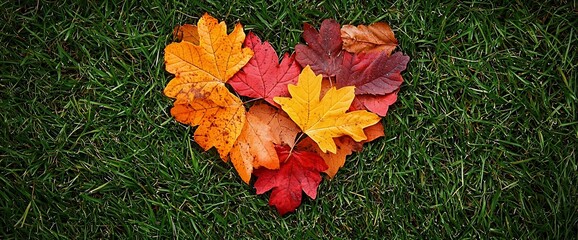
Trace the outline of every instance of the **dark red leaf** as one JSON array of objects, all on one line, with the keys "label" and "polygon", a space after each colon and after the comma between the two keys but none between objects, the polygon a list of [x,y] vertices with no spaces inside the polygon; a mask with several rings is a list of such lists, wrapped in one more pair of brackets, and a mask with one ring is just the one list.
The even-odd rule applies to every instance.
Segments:
[{"label": "dark red leaf", "polygon": [[258,194],[262,194],[272,189],[268,205],[275,206],[281,215],[294,211],[301,203],[303,190],[310,198],[315,199],[317,194],[317,189],[322,179],[320,173],[324,171],[328,168],[323,158],[313,152],[296,150],[290,151],[290,147],[286,146],[277,146],[276,149],[280,161],[287,160],[282,162],[280,168],[276,170],[261,168],[254,170],[253,174],[258,177],[254,185]]},{"label": "dark red leaf", "polygon": [[401,71],[405,70],[406,66],[409,61],[409,57],[403,55],[400,51],[388,57],[386,52],[379,52],[377,53],[353,54],[344,54],[341,70],[336,78],[336,83],[337,87],[352,86],[356,87],[355,91],[356,95],[364,94],[383,95],[391,93],[399,88],[403,81]]},{"label": "dark red leaf", "polygon": [[341,67],[341,63],[343,58],[342,54],[342,42],[340,29],[340,25],[335,20],[327,19],[322,22],[319,32],[309,24],[304,24],[304,28],[303,37],[307,44],[308,45],[299,44],[295,47],[296,59],[299,64],[303,67],[309,65],[316,74],[321,74],[325,77],[331,77],[336,75]]},{"label": "dark red leaf", "polygon": [[271,104],[277,105],[273,100],[274,97],[281,96],[289,96],[287,84],[296,84],[301,69],[292,56],[286,53],[279,64],[279,59],[277,54],[271,45],[266,41],[262,43],[260,39],[254,34],[251,31],[247,36],[244,42],[245,46],[253,50],[254,54],[250,61],[235,75],[228,82],[235,90],[235,91],[241,95],[253,98],[262,98]]}]

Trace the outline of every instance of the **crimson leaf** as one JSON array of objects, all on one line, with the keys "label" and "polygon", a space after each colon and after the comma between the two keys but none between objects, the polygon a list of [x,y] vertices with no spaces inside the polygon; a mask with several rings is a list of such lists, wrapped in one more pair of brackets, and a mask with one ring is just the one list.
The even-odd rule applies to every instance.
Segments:
[{"label": "crimson leaf", "polygon": [[303,190],[310,198],[315,199],[317,194],[317,189],[322,179],[320,173],[326,170],[328,167],[323,159],[317,154],[313,152],[294,150],[291,153],[291,148],[287,146],[277,146],[276,149],[280,161],[287,160],[282,162],[279,169],[274,170],[263,168],[255,169],[253,174],[258,177],[254,185],[257,194],[262,194],[272,189],[268,205],[275,206],[281,215],[294,211],[301,203]]},{"label": "crimson leaf", "polygon": [[272,46],[267,41],[263,42],[254,34],[251,31],[247,36],[244,42],[245,46],[253,50],[254,54],[247,64],[227,82],[235,89],[235,91],[241,95],[253,98],[262,98],[271,104],[278,105],[273,101],[273,97],[282,96],[288,96],[287,84],[295,84],[301,69],[292,56],[286,53],[283,57],[280,64],[278,56]]}]

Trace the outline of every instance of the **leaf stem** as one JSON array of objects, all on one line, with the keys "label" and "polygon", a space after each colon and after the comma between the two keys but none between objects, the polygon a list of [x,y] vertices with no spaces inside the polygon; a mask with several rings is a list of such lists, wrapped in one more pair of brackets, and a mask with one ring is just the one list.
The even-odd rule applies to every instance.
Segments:
[{"label": "leaf stem", "polygon": [[253,102],[258,100],[262,100],[264,98],[255,98],[253,99],[248,100],[244,102],[243,101],[243,105]]},{"label": "leaf stem", "polygon": [[302,132],[300,132],[296,140],[295,139],[295,143],[291,148],[288,155],[287,159],[284,160],[284,162],[288,160],[288,159],[291,155],[295,147],[301,139],[301,138],[306,135]]}]

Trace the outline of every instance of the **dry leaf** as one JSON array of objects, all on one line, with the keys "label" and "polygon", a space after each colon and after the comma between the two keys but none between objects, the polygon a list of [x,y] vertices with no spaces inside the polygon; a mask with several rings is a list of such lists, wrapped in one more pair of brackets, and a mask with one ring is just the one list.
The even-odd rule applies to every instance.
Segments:
[{"label": "dry leaf", "polygon": [[295,139],[297,135],[301,130],[299,128],[289,117],[285,112],[280,109],[274,108],[267,104],[256,104],[250,109],[254,109],[251,114],[259,118],[269,126],[272,130],[274,134],[275,139],[274,143],[278,145],[287,145],[291,147],[295,146]]},{"label": "dry leaf", "polygon": [[368,26],[362,25],[358,25],[357,27],[350,25],[344,25],[341,29],[341,37],[343,41],[343,48],[348,51],[353,53],[368,52],[384,52],[389,56],[398,44],[393,32],[388,24],[383,22],[378,22]]},{"label": "dry leaf", "polygon": [[278,138],[279,136],[274,134],[271,127],[262,119],[255,113],[261,111],[268,111],[263,107],[268,107],[265,105],[254,105],[249,111],[246,116],[247,120],[239,137],[233,147],[230,153],[230,157],[233,164],[243,181],[249,183],[253,169],[261,166],[270,169],[279,169],[279,160],[275,148],[275,144],[281,142]]}]

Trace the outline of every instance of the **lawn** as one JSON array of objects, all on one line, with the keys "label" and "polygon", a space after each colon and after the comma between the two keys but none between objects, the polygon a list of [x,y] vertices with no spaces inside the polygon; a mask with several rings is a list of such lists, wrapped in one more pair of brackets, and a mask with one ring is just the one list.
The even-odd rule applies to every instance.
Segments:
[{"label": "lawn", "polygon": [[[0,1],[0,239],[104,238],[228,238],[277,238],[512,239],[573,239],[578,231],[578,111],[578,3],[574,1],[399,1],[293,1],[189,1],[185,3],[157,0],[149,1]],[[253,187],[242,182],[231,165],[220,160],[216,151],[203,152],[192,139],[194,128],[177,123],[169,113],[173,101],[161,93],[172,75],[164,70],[163,48],[173,40],[172,31],[177,24],[195,23],[205,11],[232,26],[237,22],[270,42],[278,52],[291,52],[300,39],[304,21],[318,27],[323,19],[332,18],[343,24],[367,24],[378,21],[389,21],[399,41],[399,50],[411,57],[398,98],[383,121],[386,136],[367,145],[362,152],[352,155],[333,180],[323,180],[316,200],[306,199],[295,213],[282,217],[268,205],[268,195],[256,195]]]}]

